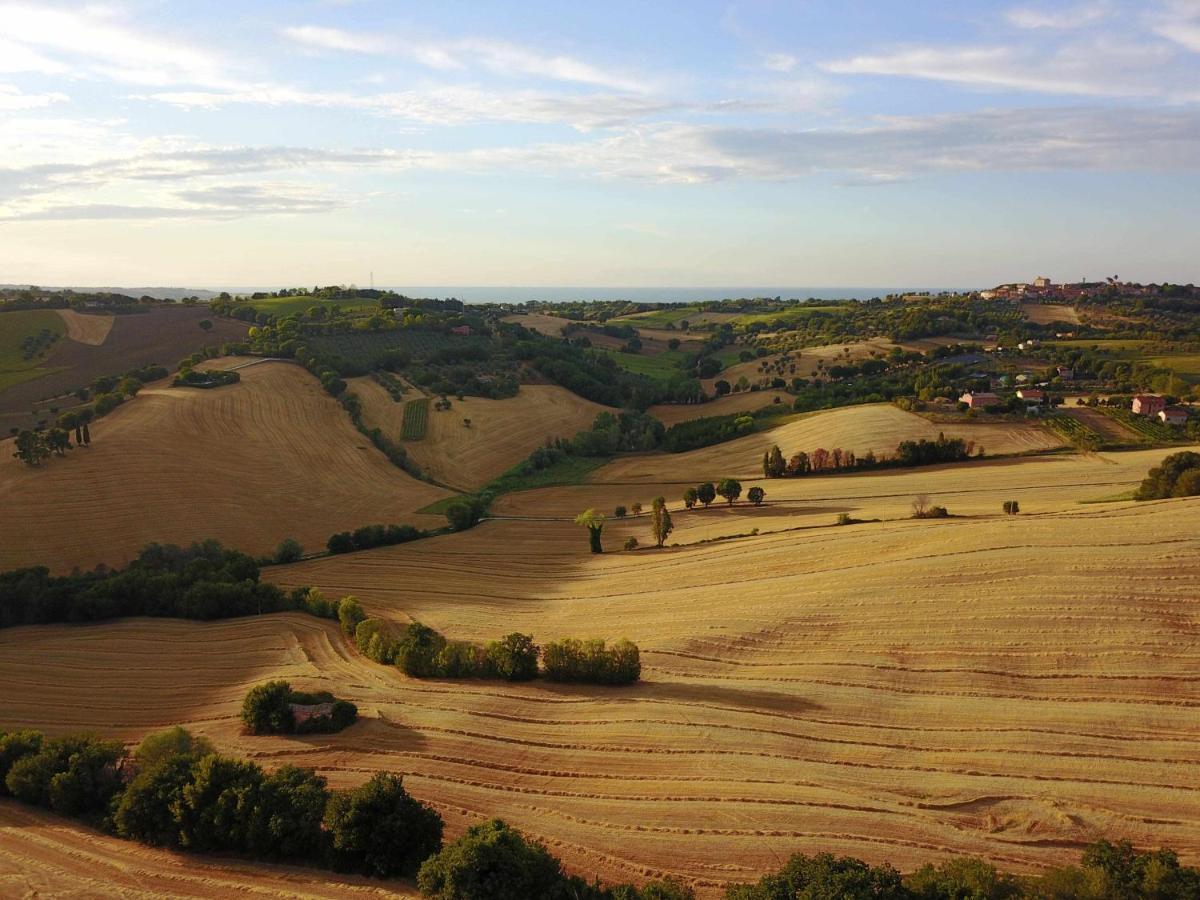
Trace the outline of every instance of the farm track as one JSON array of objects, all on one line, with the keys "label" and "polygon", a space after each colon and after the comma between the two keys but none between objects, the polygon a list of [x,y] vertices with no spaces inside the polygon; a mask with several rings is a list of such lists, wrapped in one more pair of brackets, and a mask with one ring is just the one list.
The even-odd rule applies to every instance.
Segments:
[{"label": "farm track", "polygon": [[[283,585],[316,584],[329,595],[357,594],[371,613],[401,622],[417,618],[455,638],[482,641],[519,629],[543,641],[568,635],[632,638],[643,648],[643,683],[630,688],[410,680],[360,657],[332,624],[293,614],[206,624],[142,619],[84,627],[35,627],[0,632],[0,722],[61,731],[89,727],[130,741],[177,721],[211,737],[223,749],[270,765],[315,765],[336,787],[359,783],[380,769],[402,772],[413,792],[446,815],[450,836],[482,818],[499,814],[547,844],[573,871],[621,880],[676,873],[712,897],[728,882],[753,878],[796,850],[845,853],[906,868],[953,853],[979,854],[1018,871],[1070,860],[1097,835],[1173,847],[1190,863],[1200,862],[1200,751],[1199,500],[1076,505],[1140,475],[1167,450],[1113,454],[1107,466],[1083,457],[1002,461],[908,473],[788,482],[797,503],[817,491],[882,511],[899,508],[911,483],[975,512],[975,518],[929,522],[901,520],[592,557],[577,526],[561,521],[493,521],[466,533],[268,570]],[[248,685],[283,676],[302,689],[332,689],[358,703],[364,720],[342,734],[298,739],[245,736],[237,712]],[[737,531],[780,515],[741,507],[678,515],[680,541],[707,534],[712,520]],[[537,491],[545,502],[575,507],[610,484]],[[604,536],[610,546],[646,530],[645,520],[613,520]],[[1000,517],[998,504],[1017,490],[1031,515]]]}]

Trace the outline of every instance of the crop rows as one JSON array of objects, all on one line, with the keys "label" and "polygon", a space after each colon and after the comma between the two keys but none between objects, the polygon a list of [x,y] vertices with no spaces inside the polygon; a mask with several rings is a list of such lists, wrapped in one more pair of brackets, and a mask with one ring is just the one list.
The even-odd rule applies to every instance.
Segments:
[{"label": "crop rows", "polygon": [[1048,427],[1070,444],[1098,447],[1105,443],[1104,438],[1096,431],[1089,426],[1072,417],[1063,415],[1055,415],[1046,417],[1045,422]]},{"label": "crop rows", "polygon": [[403,440],[418,441],[424,439],[428,430],[429,402],[428,398],[421,398],[408,401],[405,405],[401,429],[401,436]]},{"label": "crop rows", "polygon": [[1179,435],[1169,426],[1154,419],[1143,416],[1136,415],[1131,411],[1123,408],[1105,407],[1098,407],[1106,414],[1120,423],[1125,427],[1141,436],[1150,442],[1159,443],[1173,443],[1179,441]]}]

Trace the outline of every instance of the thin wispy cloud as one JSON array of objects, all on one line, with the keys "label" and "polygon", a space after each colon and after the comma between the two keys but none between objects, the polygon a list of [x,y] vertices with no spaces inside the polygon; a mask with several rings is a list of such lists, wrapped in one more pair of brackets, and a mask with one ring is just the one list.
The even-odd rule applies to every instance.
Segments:
[{"label": "thin wispy cloud", "polygon": [[1012,24],[1023,29],[1069,29],[1082,28],[1105,20],[1114,12],[1111,2],[1100,2],[1083,3],[1065,8],[1047,5],[1017,7],[1006,12],[1006,18]]},{"label": "thin wispy cloud", "polygon": [[405,57],[438,71],[454,71],[480,68],[499,75],[546,79],[633,92],[645,90],[645,83],[621,73],[613,72],[566,54],[547,52],[501,40],[476,38],[466,38],[447,41],[416,41],[352,32],[326,27],[306,25],[284,28],[283,35],[305,46],[333,51],[377,55],[390,53]]}]

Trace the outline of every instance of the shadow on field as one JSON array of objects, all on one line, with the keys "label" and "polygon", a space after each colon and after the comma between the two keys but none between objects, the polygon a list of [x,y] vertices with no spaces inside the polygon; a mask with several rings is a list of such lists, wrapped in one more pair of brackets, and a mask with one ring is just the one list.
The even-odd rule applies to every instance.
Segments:
[{"label": "shadow on field", "polygon": [[608,687],[589,685],[559,684],[543,681],[533,682],[541,692],[557,696],[626,702],[649,701],[705,705],[715,707],[736,707],[747,710],[758,710],[779,713],[805,713],[824,710],[825,706],[798,695],[783,692],[741,688],[713,683],[692,683],[644,680],[632,685]]}]

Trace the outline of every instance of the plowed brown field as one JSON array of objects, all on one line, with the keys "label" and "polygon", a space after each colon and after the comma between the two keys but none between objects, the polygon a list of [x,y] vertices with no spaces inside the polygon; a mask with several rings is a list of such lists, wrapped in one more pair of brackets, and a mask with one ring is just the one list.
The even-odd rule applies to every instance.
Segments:
[{"label": "plowed brown field", "polygon": [[[450,411],[430,410],[427,434],[422,440],[402,443],[406,451],[425,474],[446,485],[463,490],[475,490],[528,457],[530,453],[553,438],[572,438],[577,432],[590,428],[596,414],[607,409],[556,385],[523,385],[516,397],[500,400],[472,397],[451,401]],[[367,376],[350,380],[351,388],[362,400],[364,418],[369,425],[380,428],[393,439],[399,441],[404,404],[393,401],[385,389]],[[464,419],[470,419],[470,426],[464,425]]]},{"label": "plowed brown field", "polygon": [[[796,850],[841,852],[906,868],[953,853],[979,854],[1018,871],[1076,859],[1082,845],[1100,836],[1175,847],[1188,863],[1200,862],[1200,598],[1200,500],[1077,505],[1131,485],[1168,450],[998,461],[909,472],[768,483],[768,492],[811,507],[847,505],[893,519],[876,524],[813,528],[700,544],[708,519],[740,531],[757,515],[785,520],[790,506],[678,513],[680,547],[592,556],[581,528],[558,521],[499,521],[443,538],[268,570],[274,580],[360,596],[369,612],[402,621],[415,617],[458,639],[487,640],[518,628],[544,640],[569,635],[632,638],[643,650],[644,682],[627,688],[411,680],[359,657],[333,624],[294,614],[213,623],[137,620],[91,626],[10,629],[0,636],[0,724],[64,730],[88,727],[131,740],[176,721],[211,736],[222,749],[272,764],[313,765],[338,785],[356,784],[381,768],[403,772],[412,791],[446,815],[451,836],[479,818],[498,814],[547,843],[574,871],[618,880],[674,872],[712,897],[729,881],[753,878]],[[243,736],[236,715],[248,685],[283,676],[301,688],[328,688],[358,703],[365,719],[341,734],[312,739]],[[621,485],[586,485],[541,492],[544,507],[579,509]],[[968,518],[934,521],[900,520],[913,493],[924,490]],[[647,528],[643,518],[609,526],[607,544]],[[1000,502],[1016,496],[1026,514],[1000,516]]]},{"label": "plowed brown field", "polygon": [[0,570],[43,563],[58,571],[124,563],[149,541],[184,543],[209,537],[246,552],[266,553],[285,537],[294,537],[310,550],[321,549],[330,533],[376,522],[442,523],[442,519],[415,516],[412,512],[448,493],[410,477],[395,467],[353,428],[345,413],[308,372],[288,362],[262,362],[241,369],[242,383],[210,391],[154,385],[92,426],[93,443],[33,470],[12,457],[12,440],[0,443]]},{"label": "plowed brown field", "polygon": [[73,310],[65,310],[61,309],[56,311],[66,324],[68,339],[91,346],[99,346],[103,344],[112,328],[116,317],[112,315],[93,315],[81,314]]}]

